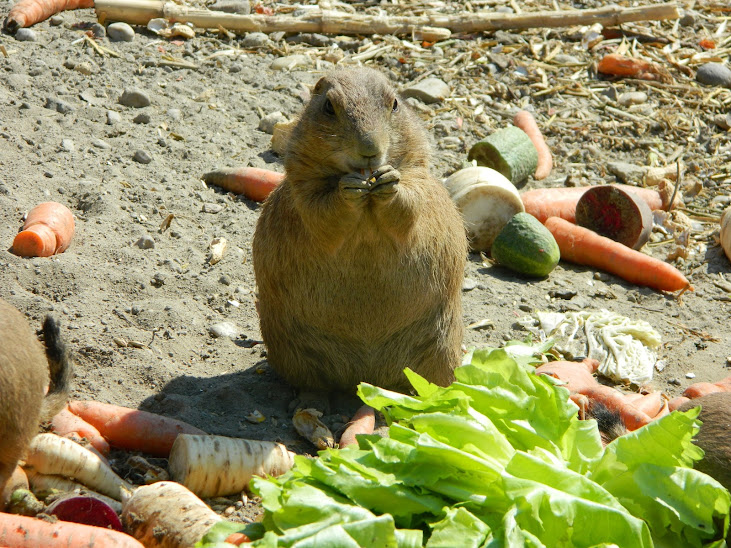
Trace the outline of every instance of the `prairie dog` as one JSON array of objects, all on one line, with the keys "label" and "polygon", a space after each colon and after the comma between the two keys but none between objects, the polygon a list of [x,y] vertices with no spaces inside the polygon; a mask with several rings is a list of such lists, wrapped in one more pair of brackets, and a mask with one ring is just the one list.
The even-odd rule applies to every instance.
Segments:
[{"label": "prairie dog", "polygon": [[361,380],[390,389],[408,389],[403,369],[409,367],[436,384],[447,385],[453,380],[453,369],[460,363],[463,332],[461,290],[468,245],[462,219],[443,185],[430,174],[430,154],[426,130],[383,75],[374,69],[337,69],[318,81],[291,134],[284,160],[286,177],[265,202],[255,232],[253,247],[254,268],[257,282],[260,324],[270,363],[281,377],[297,388],[310,391],[354,390]]},{"label": "prairie dog", "polygon": [[[71,364],[65,345],[61,339],[58,324],[52,317],[46,317],[43,326],[45,349],[40,343],[23,315],[9,303],[0,298],[0,491],[12,473],[18,461],[24,454],[32,437],[36,435],[41,422],[49,420],[65,405],[71,377]],[[48,394],[44,396],[46,386],[49,386]]]},{"label": "prairie dog", "polygon": [[704,459],[696,463],[695,468],[713,477],[727,489],[731,490],[731,392],[718,392],[690,400],[679,406],[678,410],[685,411],[700,405],[702,409],[698,418],[703,423],[698,433],[694,439],[694,443],[703,449],[705,453]]}]

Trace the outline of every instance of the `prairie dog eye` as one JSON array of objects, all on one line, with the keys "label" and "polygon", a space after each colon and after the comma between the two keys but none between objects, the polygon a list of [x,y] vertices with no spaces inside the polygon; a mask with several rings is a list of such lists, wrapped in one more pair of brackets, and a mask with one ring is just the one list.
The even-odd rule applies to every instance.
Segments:
[{"label": "prairie dog eye", "polygon": [[327,98],[323,106],[323,110],[326,114],[331,115],[335,115],[335,110],[332,102],[328,99]]},{"label": "prairie dog eye", "polygon": [[394,98],[392,106],[392,110],[393,112],[397,112],[399,108],[399,104],[397,99]]}]

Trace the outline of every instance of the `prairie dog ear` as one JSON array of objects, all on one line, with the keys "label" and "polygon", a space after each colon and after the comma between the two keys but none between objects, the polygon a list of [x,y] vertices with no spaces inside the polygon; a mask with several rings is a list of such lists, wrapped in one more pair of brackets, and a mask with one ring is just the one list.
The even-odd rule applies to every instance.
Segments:
[{"label": "prairie dog ear", "polygon": [[321,92],[325,84],[325,81],[326,77],[321,77],[315,85],[313,89],[313,94],[317,94]]}]

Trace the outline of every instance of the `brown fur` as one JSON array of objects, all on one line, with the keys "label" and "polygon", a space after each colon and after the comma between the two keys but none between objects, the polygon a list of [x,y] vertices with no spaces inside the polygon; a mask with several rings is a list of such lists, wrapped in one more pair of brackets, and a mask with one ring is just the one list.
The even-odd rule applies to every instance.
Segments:
[{"label": "brown fur", "polygon": [[[18,461],[24,454],[32,437],[37,433],[40,422],[47,421],[61,409],[66,402],[71,374],[70,361],[57,324],[51,317],[46,318],[43,327],[46,349],[41,345],[22,314],[4,300],[0,299],[0,490],[11,475]],[[50,369],[50,385],[48,393],[44,398],[44,391],[49,382]]]},{"label": "brown fur", "polygon": [[[461,288],[468,245],[461,218],[442,184],[430,174],[430,154],[425,129],[402,100],[395,111],[396,93],[383,74],[371,69],[338,69],[320,80],[293,131],[285,158],[286,178],[265,203],[253,239],[254,266],[259,294],[258,311],[269,362],[282,377],[296,387],[309,390],[353,390],[361,380],[388,388],[405,389],[409,386],[402,371],[407,366],[436,384],[446,385],[453,380],[453,369],[460,363],[463,331]],[[372,188],[357,187],[360,169],[376,170],[388,164],[399,172],[376,180]]]},{"label": "brown fur", "polygon": [[711,476],[731,491],[731,392],[719,392],[693,399],[681,405],[678,409],[684,412],[699,405],[702,409],[699,418],[703,423],[699,432],[694,439],[695,443],[704,450],[705,454],[704,458],[696,464],[695,468]]}]

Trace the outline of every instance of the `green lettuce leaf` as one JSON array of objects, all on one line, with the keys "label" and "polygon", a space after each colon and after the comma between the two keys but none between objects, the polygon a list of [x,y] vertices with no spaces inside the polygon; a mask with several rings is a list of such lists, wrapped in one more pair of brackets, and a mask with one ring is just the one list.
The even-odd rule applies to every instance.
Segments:
[{"label": "green lettuce leaf", "polygon": [[525,342],[502,349],[473,350],[468,356],[469,362],[456,370],[456,381],[448,387],[435,386],[412,371],[405,371],[417,394],[409,396],[362,383],[357,392],[366,403],[383,412],[389,425],[389,437],[359,436],[358,447],[322,451],[315,460],[297,456],[293,469],[279,478],[252,479],[252,490],[261,497],[265,513],[261,526],[267,533],[252,531],[255,546],[430,546],[539,547],[602,546],[643,547],[662,546],[721,546],[728,527],[730,494],[711,478],[691,468],[703,454],[691,441],[698,428],[697,410],[671,414],[602,447],[595,421],[579,421],[568,391],[548,377],[533,374],[536,353]]}]

